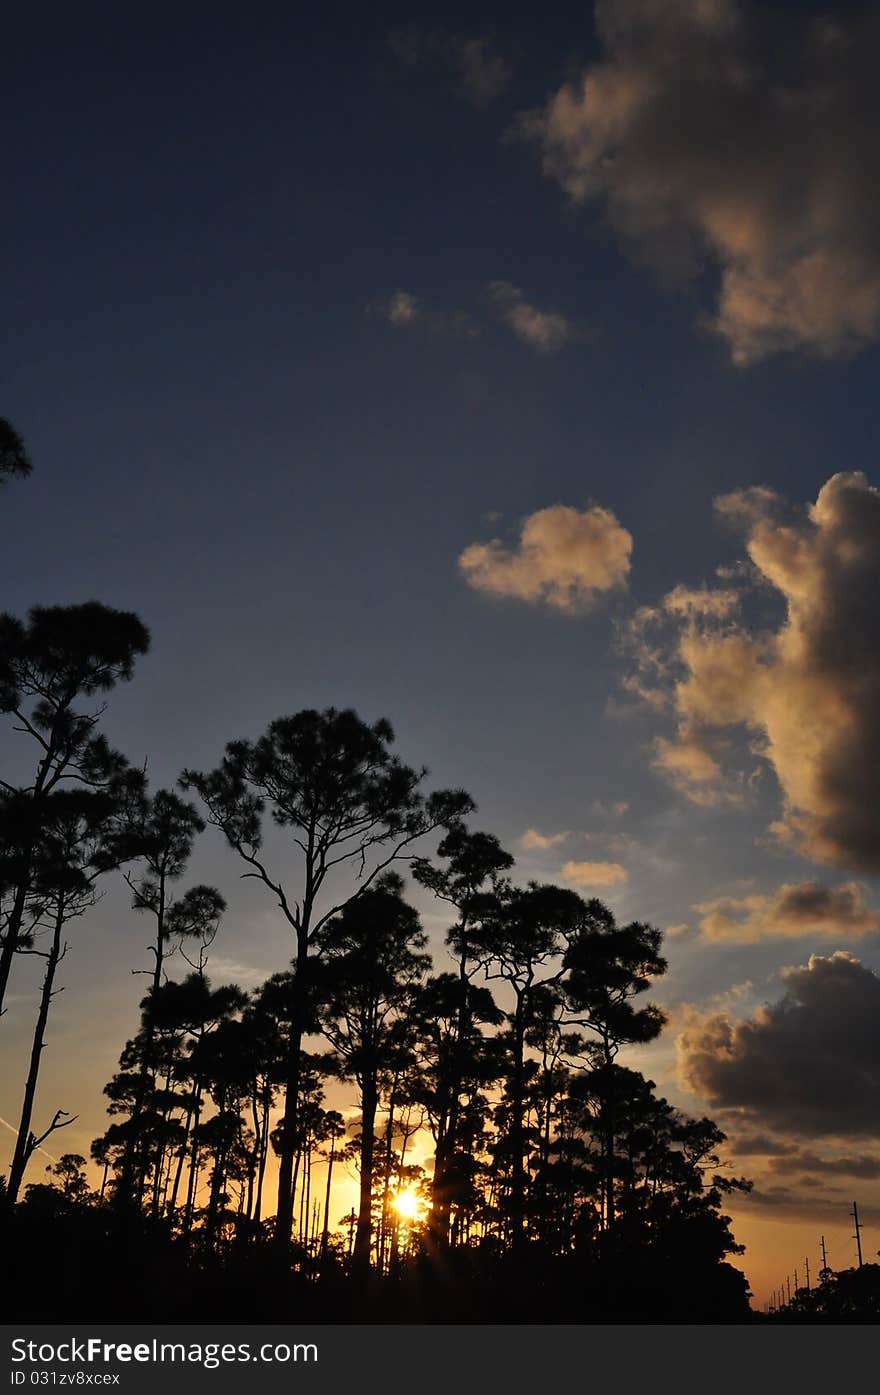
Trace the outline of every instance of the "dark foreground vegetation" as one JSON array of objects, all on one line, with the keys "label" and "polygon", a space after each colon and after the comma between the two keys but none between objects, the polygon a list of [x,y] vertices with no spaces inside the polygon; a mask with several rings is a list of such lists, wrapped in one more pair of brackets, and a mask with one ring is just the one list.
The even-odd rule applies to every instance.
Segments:
[{"label": "dark foreground vegetation", "polygon": [[876,1323],[880,1318],[880,1264],[863,1263],[856,1268],[836,1272],[829,1269],[820,1270],[818,1285],[799,1287],[787,1300],[764,1317],[765,1321],[784,1324],[825,1323]]},{"label": "dark foreground vegetation", "polygon": [[[683,1250],[671,1255],[629,1251],[613,1261],[575,1254],[552,1256],[535,1243],[521,1262],[481,1245],[455,1248],[434,1257],[424,1251],[398,1260],[391,1272],[358,1280],[335,1252],[319,1270],[278,1271],[269,1245],[230,1246],[220,1256],[144,1221],[123,1224],[109,1208],[97,1209],[34,1196],[34,1187],[14,1218],[16,1282],[4,1319],[142,1322],[228,1321],[344,1323],[725,1323],[751,1320],[740,1272]],[[47,1262],[51,1256],[51,1283],[47,1284]]]},{"label": "dark foreground vegetation", "polygon": [[[513,860],[492,835],[470,828],[475,805],[463,790],[425,791],[426,772],[399,761],[388,722],[365,723],[351,710],[302,711],[274,720],[259,739],[231,741],[214,770],[184,770],[177,789],[155,790],[100,731],[107,693],[131,676],[150,639],[139,617],[92,602],[0,617],[0,705],[15,735],[0,795],[0,1005],[24,955],[43,961],[15,1147],[0,1201],[5,1269],[12,1281],[6,1319],[411,1321],[430,1322],[725,1322],[749,1319],[746,1280],[726,1259],[739,1251],[722,1209],[726,1195],[750,1184],[726,1175],[719,1154],[725,1137],[710,1120],[684,1118],[618,1057],[658,1036],[664,1016],[642,996],[665,970],[660,932],[645,922],[618,925],[606,905],[556,885],[516,882]],[[61,965],[107,878],[121,874],[130,888],[133,911],[151,925],[152,955],[140,1018],[105,1089],[109,1124],[87,1160],[71,1153],[39,1172],[71,1115],[38,1101],[40,1065]],[[210,978],[210,953],[226,906],[217,888],[186,883],[193,845],[209,823],[225,838],[232,867],[252,880],[290,928],[290,959],[254,993]],[[403,870],[444,909],[448,958],[434,965],[417,912],[407,899]],[[335,1188],[347,1168],[358,1175],[357,1205],[341,1218]],[[22,443],[5,423],[4,471],[27,474]]]}]

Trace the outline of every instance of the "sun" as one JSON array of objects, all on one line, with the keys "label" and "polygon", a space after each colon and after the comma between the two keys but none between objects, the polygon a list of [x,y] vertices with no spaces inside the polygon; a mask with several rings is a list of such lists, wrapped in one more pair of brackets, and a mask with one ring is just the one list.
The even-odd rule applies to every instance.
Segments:
[{"label": "sun", "polygon": [[398,1193],[393,1200],[394,1207],[402,1218],[406,1220],[415,1220],[419,1215],[422,1208],[422,1202],[419,1196],[412,1190],[407,1190]]}]

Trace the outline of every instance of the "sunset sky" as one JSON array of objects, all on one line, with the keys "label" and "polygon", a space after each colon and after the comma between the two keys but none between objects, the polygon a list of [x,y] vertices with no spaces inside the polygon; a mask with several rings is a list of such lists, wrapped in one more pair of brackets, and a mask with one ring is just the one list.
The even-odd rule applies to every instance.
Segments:
[{"label": "sunset sky", "polygon": [[[858,1199],[866,1260],[880,1249],[880,474],[877,458],[880,351],[880,17],[870,4],[721,0],[615,0],[570,4],[231,5],[23,6],[7,15],[4,83],[3,349],[0,410],[26,438],[35,473],[3,490],[4,609],[96,599],[140,614],[154,638],[131,683],[112,695],[104,729],[158,787],[217,761],[227,740],[258,735],[274,716],[329,704],[392,720],[401,757],[474,795],[477,818],[517,856],[517,877],[559,881],[665,930],[669,970],[652,995],[670,1017],[658,1044],[625,1057],[686,1112],[711,1115],[728,1131],[733,1168],[756,1182],[733,1216],[757,1302],[807,1257],[815,1274],[823,1232],[833,1268],[856,1262],[849,1208]],[[73,934],[48,1035],[38,1111],[79,1113],[60,1146],[85,1152],[105,1124],[101,1090],[136,1023],[149,931],[118,884]],[[210,830],[200,842],[189,879],[217,883],[231,903],[209,969],[248,988],[285,965],[291,943],[279,918]],[[18,968],[2,1033],[0,1116],[15,1124],[37,969]],[[439,952],[446,918],[412,888]],[[22,740],[5,729],[2,752],[13,765]]]}]

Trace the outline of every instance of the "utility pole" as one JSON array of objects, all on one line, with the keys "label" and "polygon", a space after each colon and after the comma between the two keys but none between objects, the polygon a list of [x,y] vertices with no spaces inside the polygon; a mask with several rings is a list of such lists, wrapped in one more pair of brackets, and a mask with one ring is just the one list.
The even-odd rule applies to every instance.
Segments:
[{"label": "utility pole", "polygon": [[823,1266],[823,1270],[827,1270],[828,1268],[826,1251],[825,1238],[823,1234],[821,1237],[821,1243]]},{"label": "utility pole", "polygon": [[807,1294],[810,1292],[810,1276],[809,1261],[808,1256],[805,1259],[806,1287]]},{"label": "utility pole", "polygon": [[863,1263],[862,1258],[861,1240],[860,1233],[861,1228],[858,1217],[857,1204],[855,1200],[850,1214],[854,1221],[855,1231],[854,1236],[857,1245],[858,1267],[861,1268]]},{"label": "utility pole", "polygon": [[790,1276],[787,1275],[785,1280],[786,1284],[788,1305],[790,1305],[791,1301],[791,1297]]}]

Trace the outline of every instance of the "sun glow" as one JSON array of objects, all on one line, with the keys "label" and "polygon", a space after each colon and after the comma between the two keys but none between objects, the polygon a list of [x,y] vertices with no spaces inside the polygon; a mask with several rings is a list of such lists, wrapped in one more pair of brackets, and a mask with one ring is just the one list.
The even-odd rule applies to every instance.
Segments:
[{"label": "sun glow", "polygon": [[394,1208],[403,1219],[410,1221],[418,1218],[421,1213],[423,1205],[421,1198],[413,1190],[407,1190],[397,1194],[393,1201]]}]

